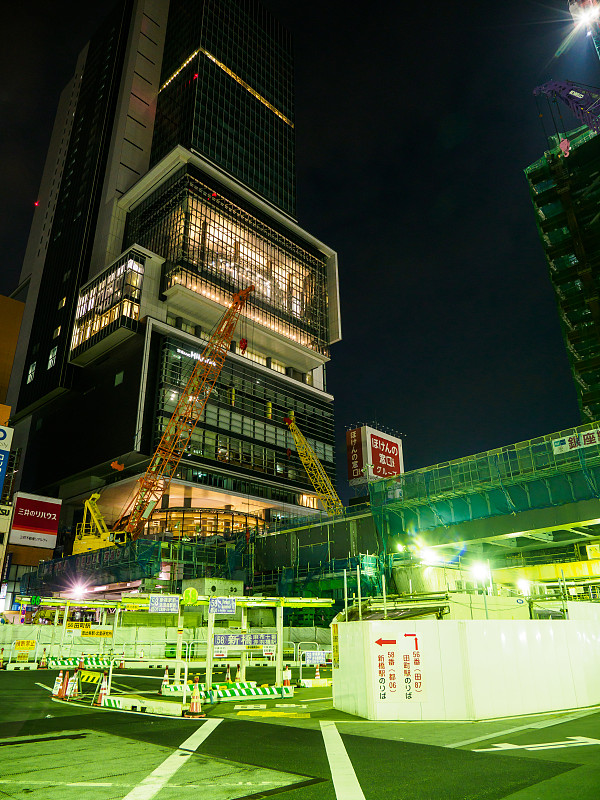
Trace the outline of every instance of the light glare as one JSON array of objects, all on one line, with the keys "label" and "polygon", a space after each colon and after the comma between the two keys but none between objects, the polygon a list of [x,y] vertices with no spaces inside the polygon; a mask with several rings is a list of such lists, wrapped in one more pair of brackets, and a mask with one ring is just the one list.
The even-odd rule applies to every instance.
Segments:
[{"label": "light glare", "polygon": [[489,579],[489,571],[487,565],[483,563],[479,562],[472,565],[471,572],[474,578],[479,581],[485,581]]}]

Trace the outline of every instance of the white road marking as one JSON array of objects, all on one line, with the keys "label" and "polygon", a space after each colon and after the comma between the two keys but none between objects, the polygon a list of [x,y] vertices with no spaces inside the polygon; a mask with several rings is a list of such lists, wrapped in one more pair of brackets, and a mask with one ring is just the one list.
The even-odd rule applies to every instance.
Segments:
[{"label": "white road marking", "polygon": [[598,708],[594,710],[553,719],[545,720],[535,723],[530,723],[496,732],[483,735],[482,736],[446,745],[447,748],[457,748],[489,739],[507,735],[512,733],[535,728],[542,728],[560,724],[592,714],[598,713]]},{"label": "white road marking", "polygon": [[39,687],[43,688],[48,691],[52,691],[52,687],[50,687],[39,682],[36,682],[36,685],[41,686]]},{"label": "white road marking", "polygon": [[489,748],[473,750],[475,752],[496,752],[500,751],[522,749],[530,751],[535,751],[594,745],[600,745],[600,740],[582,736],[576,737],[567,737],[567,740],[563,741],[540,743],[534,743],[519,745],[508,743],[498,743]]},{"label": "white road marking", "polygon": [[[12,784],[19,785],[61,786],[76,787],[113,787],[130,788],[133,784],[122,782],[73,782],[57,781],[50,778],[45,780],[19,779],[0,779],[0,785],[8,785]],[[276,781],[242,781],[229,781],[220,780],[218,781],[208,781],[201,784],[188,783],[180,784],[173,783],[169,784],[169,789],[202,789],[208,786],[232,786],[239,787],[240,785],[252,787],[255,786],[261,787],[272,786],[279,787],[280,783]]]},{"label": "white road marking", "polygon": [[365,798],[342,740],[334,722],[328,721],[320,721],[320,725],[328,759],[337,800],[365,800]]},{"label": "white road marking", "polygon": [[307,704],[305,704],[283,703],[275,703],[275,708],[307,708]]},{"label": "white road marking", "polygon": [[241,705],[235,705],[233,710],[262,710],[266,709],[266,704],[245,704]]},{"label": "white road marking", "polygon": [[166,784],[169,780],[189,759],[197,749],[208,737],[222,721],[222,719],[208,719],[208,720],[189,737],[148,776],[126,795],[122,800],[151,800]]}]

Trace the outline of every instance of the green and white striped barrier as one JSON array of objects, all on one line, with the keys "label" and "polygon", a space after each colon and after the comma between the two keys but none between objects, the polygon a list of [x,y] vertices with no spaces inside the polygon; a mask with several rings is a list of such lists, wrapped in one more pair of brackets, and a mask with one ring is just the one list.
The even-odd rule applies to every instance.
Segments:
[{"label": "green and white striped barrier", "polygon": [[109,667],[111,663],[111,659],[107,658],[91,656],[87,656],[82,659],[78,657],[61,658],[49,657],[48,660],[48,669],[58,669],[66,667],[72,667],[77,668],[83,660],[84,667]]},{"label": "green and white striped barrier", "polygon": [[[211,688],[214,691],[221,689],[240,689],[256,687],[256,681],[250,681],[246,682],[237,682],[229,684],[228,683],[218,682],[213,683]],[[183,688],[184,684],[171,684],[161,688],[161,694],[183,694]],[[190,694],[194,684],[193,681],[188,681],[188,688],[187,690]],[[206,691],[207,686],[203,683],[199,683],[199,691]]]}]

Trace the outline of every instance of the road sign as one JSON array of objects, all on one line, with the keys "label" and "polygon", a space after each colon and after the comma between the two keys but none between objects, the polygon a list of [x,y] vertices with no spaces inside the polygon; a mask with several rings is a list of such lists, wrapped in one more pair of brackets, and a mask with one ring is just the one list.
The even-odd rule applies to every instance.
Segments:
[{"label": "road sign", "polygon": [[339,668],[339,642],[338,627],[337,623],[331,625],[332,635],[332,665],[334,669]]},{"label": "road sign", "polygon": [[36,640],[16,640],[14,644],[15,650],[20,651],[24,651],[35,650],[36,644]]},{"label": "road sign", "polygon": [[13,434],[13,429],[8,427],[0,426],[0,493],[1,495],[7,469],[10,450]]},{"label": "road sign", "polygon": [[316,650],[318,651],[301,651],[305,658],[305,662],[308,666],[308,664],[325,664],[327,660],[327,655],[326,651]]},{"label": "road sign", "polygon": [[148,610],[149,613],[158,613],[179,614],[179,595],[168,595],[150,594]]},{"label": "road sign", "polygon": [[67,621],[66,630],[83,630],[91,628],[91,623],[89,622]]},{"label": "road sign", "polygon": [[91,638],[108,638],[112,637],[113,633],[112,629],[84,629],[80,632],[82,637]]},{"label": "road sign", "polygon": [[255,646],[258,647],[263,647],[266,645],[272,645],[276,646],[277,642],[277,634],[259,634],[214,634],[214,645],[227,647],[242,648]]},{"label": "road sign", "polygon": [[263,655],[266,657],[272,657],[274,656],[277,648],[271,645],[267,645],[269,646],[263,646]]},{"label": "road sign", "polygon": [[219,646],[215,646],[213,650],[213,654],[214,658],[226,658],[228,653],[228,649],[227,647]]},{"label": "road sign", "polygon": [[236,610],[236,598],[214,597],[209,598],[209,613],[220,614],[235,614]]},{"label": "road sign", "polygon": [[183,603],[186,605],[191,605],[195,604],[198,598],[198,594],[197,590],[193,587],[187,587],[183,593]]}]

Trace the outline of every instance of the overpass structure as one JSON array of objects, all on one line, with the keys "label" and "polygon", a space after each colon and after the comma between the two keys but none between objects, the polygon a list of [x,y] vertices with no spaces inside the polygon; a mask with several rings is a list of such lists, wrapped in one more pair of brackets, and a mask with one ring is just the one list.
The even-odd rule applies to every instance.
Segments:
[{"label": "overpass structure", "polygon": [[391,552],[399,545],[411,549],[433,548],[444,553],[447,558],[471,550],[496,558],[502,554],[554,548],[558,552],[600,540],[600,423],[589,423],[578,427],[373,482],[369,485],[371,509],[384,551]]}]

